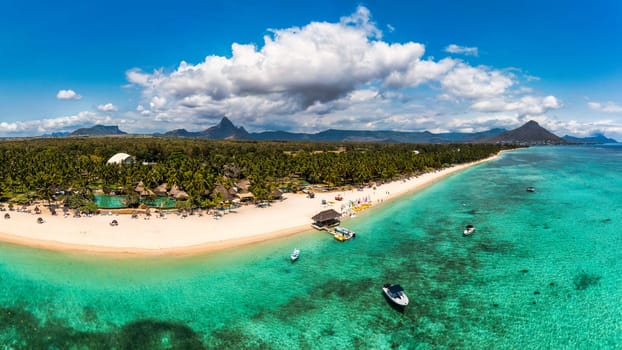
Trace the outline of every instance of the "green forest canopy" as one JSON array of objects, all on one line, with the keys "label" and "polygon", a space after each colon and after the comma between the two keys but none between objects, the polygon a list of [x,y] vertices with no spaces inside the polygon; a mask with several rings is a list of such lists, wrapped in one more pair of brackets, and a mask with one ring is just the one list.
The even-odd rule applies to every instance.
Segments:
[{"label": "green forest canopy", "polygon": [[[489,144],[411,144],[230,141],[144,137],[100,137],[96,138],[50,138],[19,140],[7,140],[0,142],[0,197],[3,201],[21,199],[50,199],[60,191],[79,195],[89,201],[94,190],[115,190],[130,196],[135,194],[133,189],[141,180],[147,188],[154,188],[163,183],[176,184],[189,194],[189,205],[203,207],[216,205],[219,198],[209,198],[218,183],[229,189],[242,179],[250,180],[250,191],[259,199],[267,199],[275,188],[287,187],[295,191],[302,189],[302,183],[323,184],[330,186],[358,185],[416,175],[432,170],[485,158],[500,151],[504,146]],[[135,160],[132,164],[106,164],[109,157],[120,152],[131,154]]]}]

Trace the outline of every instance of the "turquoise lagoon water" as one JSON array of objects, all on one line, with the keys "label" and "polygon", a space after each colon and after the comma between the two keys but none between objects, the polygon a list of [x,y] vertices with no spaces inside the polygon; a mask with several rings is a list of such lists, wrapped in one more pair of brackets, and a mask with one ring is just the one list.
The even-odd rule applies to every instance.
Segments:
[{"label": "turquoise lagoon water", "polygon": [[[346,223],[358,233],[356,239],[342,244],[318,232],[309,232],[274,241],[206,255],[186,257],[118,258],[51,252],[4,244],[0,245],[0,345],[10,349],[446,349],[605,349],[622,347],[622,251],[621,212],[622,194],[622,147],[539,147],[505,153],[498,159],[461,172],[418,193],[404,197]],[[393,308],[379,290],[384,282],[400,283],[406,290],[412,303],[404,310]],[[301,248],[301,258],[293,265],[288,259],[293,247]],[[461,236],[464,225],[473,223],[477,229],[471,237]],[[533,194],[524,190],[530,185],[537,189]]]}]

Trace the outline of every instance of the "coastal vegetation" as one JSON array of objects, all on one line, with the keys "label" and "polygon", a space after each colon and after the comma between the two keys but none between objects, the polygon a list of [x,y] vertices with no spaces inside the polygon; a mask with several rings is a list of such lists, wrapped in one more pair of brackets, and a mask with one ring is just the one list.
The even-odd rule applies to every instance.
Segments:
[{"label": "coastal vegetation", "polygon": [[[37,200],[62,201],[69,207],[95,210],[94,193],[115,193],[125,196],[127,206],[136,206],[142,196],[135,190],[139,182],[146,189],[154,189],[166,183],[169,189],[174,185],[189,195],[177,203],[178,207],[211,207],[221,204],[225,198],[218,188],[230,190],[243,180],[250,184],[247,189],[259,200],[271,199],[275,189],[298,191],[309,185],[320,185],[325,188],[366,185],[375,182],[383,182],[416,175],[455,164],[470,162],[485,158],[501,150],[503,146],[491,144],[411,144],[226,141],[147,137],[102,137],[98,138],[50,138],[0,141],[0,159],[3,169],[0,173],[0,200],[19,204]],[[131,154],[134,161],[129,164],[106,164],[109,158],[119,152]]]}]

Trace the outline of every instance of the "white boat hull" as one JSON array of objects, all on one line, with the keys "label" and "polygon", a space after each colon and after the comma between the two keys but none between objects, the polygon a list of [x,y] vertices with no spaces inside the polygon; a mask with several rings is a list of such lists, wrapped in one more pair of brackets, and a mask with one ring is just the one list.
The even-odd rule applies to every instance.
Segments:
[{"label": "white boat hull", "polygon": [[386,296],[394,303],[400,306],[406,306],[409,304],[409,300],[406,294],[402,291],[401,291],[397,293],[391,293],[391,292],[388,287],[383,287],[383,291]]},{"label": "white boat hull", "polygon": [[299,257],[300,252],[299,250],[295,250],[291,255],[290,258],[292,262],[297,260]]}]

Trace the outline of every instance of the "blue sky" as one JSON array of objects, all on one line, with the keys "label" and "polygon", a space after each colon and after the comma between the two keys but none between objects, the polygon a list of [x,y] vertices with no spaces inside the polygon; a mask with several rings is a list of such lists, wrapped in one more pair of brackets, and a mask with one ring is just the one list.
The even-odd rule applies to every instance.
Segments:
[{"label": "blue sky", "polygon": [[114,124],[129,132],[151,132],[175,129],[202,130],[217,123],[224,115],[250,131],[277,130],[315,132],[330,128],[453,131],[481,131],[495,127],[514,128],[533,118],[558,135],[586,136],[598,132],[622,139],[622,2],[598,0],[585,3],[562,1],[321,1],[303,2],[281,1],[198,1],[176,2],[152,1],[8,1],[0,3],[0,136],[25,136],[72,130],[96,124]]}]

